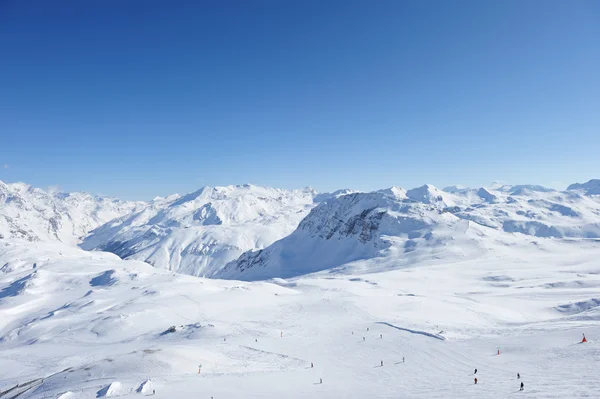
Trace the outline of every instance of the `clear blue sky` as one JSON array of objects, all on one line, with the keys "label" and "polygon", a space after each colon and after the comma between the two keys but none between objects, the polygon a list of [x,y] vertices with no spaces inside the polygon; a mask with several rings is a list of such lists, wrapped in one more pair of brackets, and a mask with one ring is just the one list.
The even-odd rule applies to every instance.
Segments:
[{"label": "clear blue sky", "polygon": [[424,183],[480,185],[498,180],[559,186],[600,176],[600,1],[481,1],[223,0],[204,1],[102,0],[0,0],[0,181],[23,181],[39,187],[57,186],[66,191],[80,190],[135,199],[192,191],[202,186],[250,183],[287,188],[310,185],[322,191],[345,187],[367,190],[397,185],[410,188]]}]

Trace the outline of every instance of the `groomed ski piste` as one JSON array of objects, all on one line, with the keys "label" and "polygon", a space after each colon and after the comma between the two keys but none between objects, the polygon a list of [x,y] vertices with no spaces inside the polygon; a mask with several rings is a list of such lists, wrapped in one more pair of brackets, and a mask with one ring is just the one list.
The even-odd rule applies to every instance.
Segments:
[{"label": "groomed ski piste", "polygon": [[[293,278],[250,282],[205,279],[171,273],[138,261],[126,261],[106,252],[88,252],[58,243],[32,243],[13,239],[0,241],[0,398],[63,398],[134,397],[231,399],[237,398],[600,398],[600,242],[593,240],[555,240],[515,235],[512,241],[503,236],[481,252],[473,251],[463,258],[434,257],[399,267],[373,259],[353,262],[340,267]],[[580,343],[584,333],[588,342]]]}]

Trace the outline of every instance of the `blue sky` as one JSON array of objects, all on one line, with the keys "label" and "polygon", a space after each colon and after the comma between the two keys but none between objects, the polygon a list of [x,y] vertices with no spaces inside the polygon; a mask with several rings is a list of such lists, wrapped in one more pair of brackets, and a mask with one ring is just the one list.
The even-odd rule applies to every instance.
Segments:
[{"label": "blue sky", "polygon": [[322,191],[345,187],[367,190],[396,185],[411,188],[428,182],[442,187],[449,184],[482,185],[496,180],[559,186],[600,176],[600,3],[596,1],[355,1],[349,0],[235,1],[0,0],[0,181],[23,181],[39,187],[57,186],[66,191],[79,190],[134,199],[192,191],[202,186],[250,183],[286,188],[310,186]]}]

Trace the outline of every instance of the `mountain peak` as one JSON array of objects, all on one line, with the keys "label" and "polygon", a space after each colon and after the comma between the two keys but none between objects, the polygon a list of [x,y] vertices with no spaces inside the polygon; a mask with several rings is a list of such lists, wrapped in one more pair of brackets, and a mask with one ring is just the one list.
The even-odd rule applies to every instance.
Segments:
[{"label": "mountain peak", "polygon": [[440,203],[444,202],[445,193],[441,191],[434,186],[430,184],[425,184],[423,186],[411,189],[406,192],[407,197],[412,200],[429,204],[436,203]]},{"label": "mountain peak", "polygon": [[600,195],[600,179],[592,179],[585,183],[575,183],[568,186],[567,190],[571,191],[576,190],[584,191],[585,195]]}]

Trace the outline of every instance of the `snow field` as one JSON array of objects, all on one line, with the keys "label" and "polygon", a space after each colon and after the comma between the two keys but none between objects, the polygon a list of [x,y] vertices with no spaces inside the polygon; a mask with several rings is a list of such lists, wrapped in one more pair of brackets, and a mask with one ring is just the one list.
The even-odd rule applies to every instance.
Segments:
[{"label": "snow field", "polygon": [[[359,261],[348,266],[288,280],[276,279],[271,282],[247,282],[201,279],[170,273],[137,261],[123,261],[108,253],[91,253],[47,242],[32,250],[29,243],[5,242],[0,248],[0,264],[11,270],[0,275],[0,293],[27,276],[26,287],[0,299],[0,392],[27,381],[44,378],[43,382],[18,397],[23,398],[54,398],[64,394],[83,399],[103,396],[134,397],[146,394],[137,390],[150,379],[157,398],[262,398],[275,397],[298,398],[507,398],[514,394],[537,398],[596,397],[600,383],[597,367],[600,356],[600,310],[591,299],[599,297],[600,267],[597,263],[598,245],[595,241],[569,242],[557,241],[496,246],[483,255],[458,260],[427,262],[394,268],[374,260]],[[521,373],[526,390],[518,393],[517,372]],[[473,370],[477,367],[479,383],[473,386]],[[578,344],[584,332],[590,342]],[[168,334],[171,325],[177,330]]]}]

